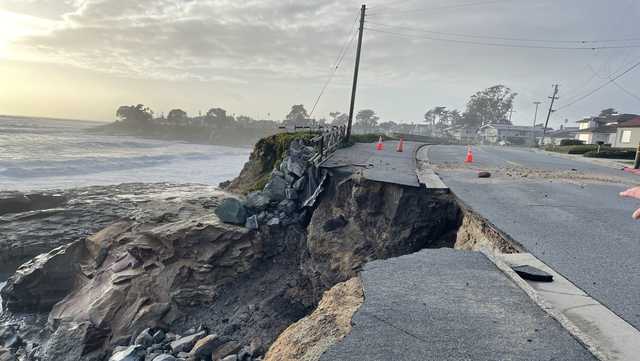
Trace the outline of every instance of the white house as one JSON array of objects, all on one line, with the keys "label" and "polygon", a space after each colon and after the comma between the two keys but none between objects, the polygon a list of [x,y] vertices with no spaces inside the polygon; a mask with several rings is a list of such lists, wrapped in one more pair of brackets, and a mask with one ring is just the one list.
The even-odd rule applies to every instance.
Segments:
[{"label": "white house", "polygon": [[457,125],[444,129],[443,132],[450,137],[455,139],[461,142],[466,142],[470,143],[475,141],[478,134],[478,129],[475,127],[464,125]]},{"label": "white house", "polygon": [[577,121],[579,129],[576,135],[576,139],[583,141],[586,144],[596,144],[600,142],[607,144],[614,144],[616,140],[616,136],[618,124],[632,119],[638,117],[636,114],[617,114],[606,117],[595,117],[587,118]]},{"label": "white house", "polygon": [[540,127],[520,126],[504,124],[489,124],[481,127],[478,132],[479,138],[483,144],[496,144],[503,142],[510,144],[519,145],[532,144],[542,137],[544,130]]},{"label": "white house", "polygon": [[544,141],[544,145],[560,145],[563,140],[574,140],[576,137],[578,131],[578,127],[563,127],[556,131],[547,132]]},{"label": "white house", "polygon": [[617,130],[613,144],[614,147],[619,148],[636,148],[640,143],[640,116],[633,119],[619,124]]}]

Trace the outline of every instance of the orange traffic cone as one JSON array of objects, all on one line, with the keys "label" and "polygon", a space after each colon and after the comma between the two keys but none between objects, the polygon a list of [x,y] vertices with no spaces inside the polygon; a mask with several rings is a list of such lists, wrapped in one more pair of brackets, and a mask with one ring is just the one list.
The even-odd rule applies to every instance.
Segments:
[{"label": "orange traffic cone", "polygon": [[463,162],[468,163],[474,163],[472,150],[471,146],[468,146],[468,149],[465,161]]},{"label": "orange traffic cone", "polygon": [[383,143],[383,139],[381,135],[378,142],[376,145],[376,150],[379,151],[383,150],[384,146]]},{"label": "orange traffic cone", "polygon": [[404,150],[404,140],[401,136],[399,143],[397,147],[397,152],[403,152]]}]

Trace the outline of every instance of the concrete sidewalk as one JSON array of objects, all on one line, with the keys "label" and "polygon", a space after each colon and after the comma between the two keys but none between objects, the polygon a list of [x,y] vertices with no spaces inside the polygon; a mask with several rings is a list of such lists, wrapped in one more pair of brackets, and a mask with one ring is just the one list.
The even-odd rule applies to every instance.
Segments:
[{"label": "concrete sidewalk", "polygon": [[438,250],[424,250],[418,253],[397,258],[369,263],[362,273],[365,295],[365,301],[354,317],[352,332],[339,343],[331,348],[322,356],[321,360],[439,360],[538,360],[596,360],[593,356],[558,323],[537,306],[528,295],[481,253],[442,249]]}]

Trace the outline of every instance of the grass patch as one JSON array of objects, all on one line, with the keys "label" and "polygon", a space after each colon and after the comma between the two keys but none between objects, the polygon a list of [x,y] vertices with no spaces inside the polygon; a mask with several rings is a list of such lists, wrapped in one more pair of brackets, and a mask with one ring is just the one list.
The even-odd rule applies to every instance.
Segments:
[{"label": "grass patch", "polygon": [[349,147],[357,143],[373,143],[379,141],[380,137],[382,137],[383,141],[397,140],[396,138],[390,137],[386,135],[379,134],[375,134],[371,133],[372,134],[352,134],[349,141],[346,141],[341,144],[340,148],[344,148]]},{"label": "grass patch", "polygon": [[585,157],[594,158],[621,159],[628,160],[634,160],[636,155],[636,149],[612,148],[607,148],[605,149],[601,149],[600,152],[594,151],[589,151],[584,154]]},{"label": "grass patch", "polygon": [[597,151],[598,147],[597,145],[579,145],[561,146],[557,146],[548,146],[544,148],[547,151],[568,154],[584,154],[593,151]]}]

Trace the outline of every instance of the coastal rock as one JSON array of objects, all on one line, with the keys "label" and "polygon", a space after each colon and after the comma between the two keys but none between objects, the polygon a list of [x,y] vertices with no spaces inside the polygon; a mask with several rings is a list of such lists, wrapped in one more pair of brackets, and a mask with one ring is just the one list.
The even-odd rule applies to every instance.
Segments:
[{"label": "coastal rock", "polygon": [[246,222],[245,223],[245,227],[250,230],[257,230],[259,227],[258,217],[257,215],[253,215],[253,216],[247,218]]},{"label": "coastal rock", "polygon": [[61,322],[58,326],[56,330],[50,338],[44,348],[43,357],[43,361],[79,361],[84,360],[84,356],[100,348],[102,344],[108,335],[108,330],[96,328],[91,322],[84,322],[80,323],[74,322]]},{"label": "coastal rock", "polygon": [[254,210],[259,211],[266,209],[270,202],[270,198],[264,192],[260,191],[256,191],[247,195],[246,204],[247,207]]},{"label": "coastal rock", "polygon": [[213,352],[215,350],[224,342],[217,334],[213,334],[204,337],[197,341],[193,347],[190,352],[190,356],[197,359],[201,359],[205,358],[210,359]]},{"label": "coastal rock", "polygon": [[78,241],[55,249],[48,253],[40,255],[20,267],[13,276],[9,278],[6,285],[0,292],[5,307],[13,311],[47,311],[55,304],[64,298],[73,287],[76,281],[75,274],[79,266],[78,262],[85,250],[83,241]]},{"label": "coastal rock", "polygon": [[307,165],[307,161],[301,158],[291,157],[286,158],[287,171],[290,173],[294,175],[298,178],[303,176],[305,172]]},{"label": "coastal rock", "polygon": [[284,200],[286,197],[286,191],[288,184],[284,178],[277,175],[272,177],[266,185],[264,189],[264,194],[269,197],[269,199],[273,200],[278,202]]},{"label": "coastal rock", "polygon": [[178,361],[178,359],[172,355],[168,354],[162,354],[153,358],[152,361]]},{"label": "coastal rock", "polygon": [[114,353],[108,361],[143,361],[145,353],[143,347],[139,345],[134,345],[128,347],[123,350]]},{"label": "coastal rock", "polygon": [[235,341],[230,341],[218,347],[211,355],[211,360],[218,360],[223,359],[228,356],[234,354],[240,350],[240,344]]},{"label": "coastal rock", "polygon": [[173,353],[186,352],[191,351],[194,346],[199,340],[205,336],[205,332],[202,331],[195,334],[179,338],[176,340],[170,343],[170,347]]},{"label": "coastal rock", "polygon": [[20,213],[28,211],[56,208],[66,203],[67,199],[63,195],[54,193],[53,194],[43,193],[26,194],[18,192],[0,192],[0,216],[7,214]]},{"label": "coastal rock", "polygon": [[220,219],[222,222],[239,225],[244,225],[246,221],[247,215],[246,209],[243,202],[236,198],[230,197],[224,199],[220,205],[216,208],[215,213]]}]

